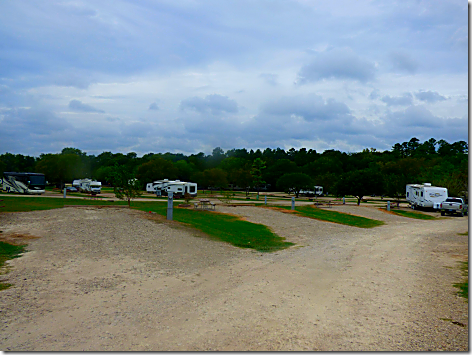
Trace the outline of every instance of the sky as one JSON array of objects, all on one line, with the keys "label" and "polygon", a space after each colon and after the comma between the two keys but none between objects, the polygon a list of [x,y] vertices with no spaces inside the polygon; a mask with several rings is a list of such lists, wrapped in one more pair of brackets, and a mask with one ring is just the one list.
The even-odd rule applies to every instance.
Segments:
[{"label": "sky", "polygon": [[224,0],[45,1],[3,0],[0,4],[0,152],[36,156],[42,153],[58,153],[65,147],[74,147],[95,156],[105,151],[138,154],[157,153],[210,154],[216,146],[223,149],[308,148],[322,152],[330,148],[351,153],[372,147],[382,152],[414,137],[423,141],[433,138],[453,142],[468,139],[468,2],[464,0],[378,0]]}]

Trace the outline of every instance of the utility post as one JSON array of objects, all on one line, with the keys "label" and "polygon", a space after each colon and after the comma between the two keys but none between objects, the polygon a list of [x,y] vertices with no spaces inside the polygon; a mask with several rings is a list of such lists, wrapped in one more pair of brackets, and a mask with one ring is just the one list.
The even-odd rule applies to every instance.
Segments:
[{"label": "utility post", "polygon": [[295,197],[292,197],[292,199],[291,210],[295,210]]},{"label": "utility post", "polygon": [[173,220],[173,192],[168,192],[168,199],[167,216],[167,220]]}]

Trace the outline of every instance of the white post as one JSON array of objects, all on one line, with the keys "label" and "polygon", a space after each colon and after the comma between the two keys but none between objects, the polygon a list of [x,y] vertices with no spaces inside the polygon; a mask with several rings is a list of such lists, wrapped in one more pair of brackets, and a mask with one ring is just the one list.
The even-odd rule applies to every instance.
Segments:
[{"label": "white post", "polygon": [[265,205],[267,205],[267,196],[265,196]]},{"label": "white post", "polygon": [[390,201],[387,201],[387,211],[390,211]]},{"label": "white post", "polygon": [[291,210],[295,210],[295,197],[292,197],[292,201]]},{"label": "white post", "polygon": [[172,220],[173,218],[173,192],[168,192],[168,199],[167,216],[167,220]]},{"label": "white post", "polygon": [[343,204],[345,204],[345,197],[343,197]]},{"label": "white post", "polygon": [[63,198],[66,198],[66,188],[64,185],[63,194]]}]

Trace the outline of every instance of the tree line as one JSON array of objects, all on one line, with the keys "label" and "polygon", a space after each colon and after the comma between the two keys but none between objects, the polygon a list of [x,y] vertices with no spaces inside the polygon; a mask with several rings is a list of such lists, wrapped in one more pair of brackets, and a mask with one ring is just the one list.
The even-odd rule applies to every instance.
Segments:
[{"label": "tree line", "polygon": [[41,172],[45,174],[48,182],[60,186],[73,180],[86,177],[98,180],[104,184],[111,183],[113,172],[116,166],[125,168],[133,173],[144,189],[146,183],[165,178],[169,179],[195,182],[203,189],[239,188],[245,190],[294,191],[311,186],[323,186],[325,192],[340,196],[348,195],[363,196],[376,194],[399,198],[405,194],[405,184],[429,182],[434,185],[447,187],[451,196],[464,195],[468,190],[468,142],[461,141],[450,143],[444,140],[437,141],[433,138],[423,142],[416,138],[411,138],[408,142],[396,143],[390,150],[378,151],[373,148],[366,148],[361,152],[347,153],[332,149],[319,153],[315,150],[306,148],[285,150],[280,148],[260,150],[234,149],[225,151],[217,146],[209,156],[202,153],[187,155],[176,153],[149,153],[139,157],[133,152],[127,154],[106,152],[96,155],[90,155],[76,148],[67,147],[57,154],[42,154],[38,157],[7,153],[0,155],[0,170],[5,171]]}]

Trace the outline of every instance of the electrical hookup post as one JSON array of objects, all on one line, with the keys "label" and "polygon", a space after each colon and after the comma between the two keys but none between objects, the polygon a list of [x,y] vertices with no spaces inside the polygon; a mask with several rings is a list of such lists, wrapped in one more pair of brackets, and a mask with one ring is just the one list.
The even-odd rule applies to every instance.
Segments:
[{"label": "electrical hookup post", "polygon": [[173,192],[168,192],[168,199],[167,216],[167,220],[173,220]]}]

